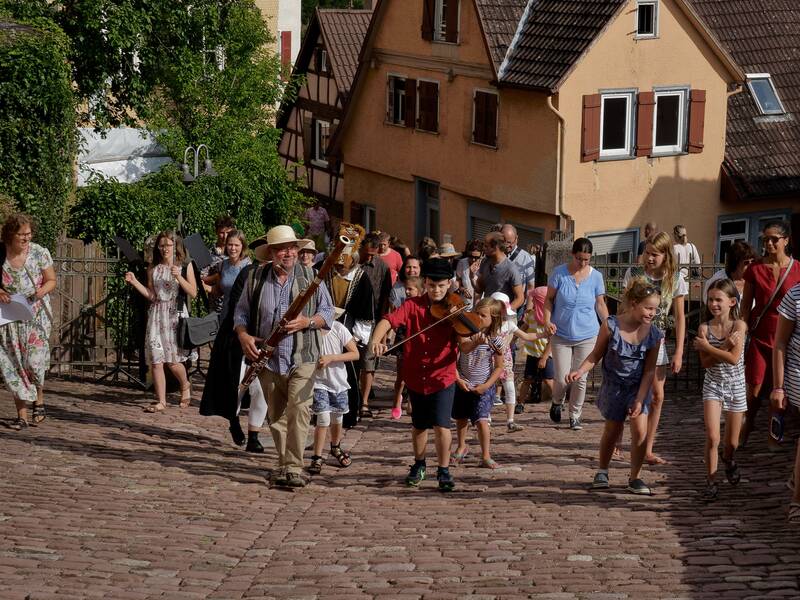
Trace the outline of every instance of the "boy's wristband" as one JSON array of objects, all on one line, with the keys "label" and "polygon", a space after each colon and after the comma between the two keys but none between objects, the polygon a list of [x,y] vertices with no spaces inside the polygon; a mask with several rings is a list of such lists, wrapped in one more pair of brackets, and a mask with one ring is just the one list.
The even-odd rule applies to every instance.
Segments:
[{"label": "boy's wristband", "polygon": [[774,392],[779,392],[785,394],[785,391],[783,387],[775,387],[771,390]]}]

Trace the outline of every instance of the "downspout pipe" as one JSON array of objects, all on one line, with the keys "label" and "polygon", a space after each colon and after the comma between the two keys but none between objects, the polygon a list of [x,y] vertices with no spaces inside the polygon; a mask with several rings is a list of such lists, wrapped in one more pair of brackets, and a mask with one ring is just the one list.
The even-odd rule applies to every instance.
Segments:
[{"label": "downspout pipe", "polygon": [[553,95],[548,95],[546,101],[547,106],[555,115],[559,121],[558,132],[558,147],[556,204],[560,220],[559,224],[559,228],[563,231],[573,219],[569,214],[565,212],[564,203],[564,173],[565,151],[565,130],[566,122],[564,116],[557,110],[553,104]]}]

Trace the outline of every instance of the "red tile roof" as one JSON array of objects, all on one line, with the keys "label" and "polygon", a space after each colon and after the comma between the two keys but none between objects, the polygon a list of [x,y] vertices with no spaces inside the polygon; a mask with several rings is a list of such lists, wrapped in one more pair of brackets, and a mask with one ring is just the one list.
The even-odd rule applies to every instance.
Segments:
[{"label": "red tile roof", "polygon": [[322,34],[336,82],[339,89],[344,95],[348,95],[353,82],[358,65],[359,54],[367,32],[373,11],[368,10],[318,9],[318,16]]},{"label": "red tile roof", "polygon": [[738,64],[748,73],[769,73],[787,114],[775,116],[762,115],[748,88],[729,99],[726,145],[725,169],[741,198],[800,194],[800,77],[800,4],[794,0],[691,0],[691,4],[732,55]]}]

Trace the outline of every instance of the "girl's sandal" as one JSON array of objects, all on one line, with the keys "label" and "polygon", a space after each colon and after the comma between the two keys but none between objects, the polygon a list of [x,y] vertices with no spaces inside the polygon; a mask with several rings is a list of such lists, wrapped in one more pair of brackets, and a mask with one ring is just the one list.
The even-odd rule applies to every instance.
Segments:
[{"label": "girl's sandal", "polygon": [[340,445],[331,445],[330,454],[338,461],[339,465],[343,468],[349,467],[353,463],[349,453],[341,449]]},{"label": "girl's sandal", "polygon": [[493,470],[500,468],[498,464],[494,459],[490,458],[488,459],[483,459],[481,462],[481,467],[486,468]]},{"label": "girl's sandal", "polygon": [[144,408],[144,412],[149,413],[155,413],[164,411],[168,406],[164,403],[156,403]]},{"label": "girl's sandal", "polygon": [[453,461],[457,464],[463,464],[470,451],[468,446],[463,452],[455,452],[452,457]]},{"label": "girl's sandal", "polygon": [[617,461],[624,461],[625,457],[623,452],[620,448],[616,447],[615,448],[612,455],[612,460]]},{"label": "girl's sandal", "polygon": [[311,461],[309,466],[307,470],[311,474],[320,474],[322,469],[323,463],[323,457],[317,455],[311,456]]},{"label": "girl's sandal", "polygon": [[32,411],[32,420],[31,425],[35,426],[44,421],[47,416],[46,411],[44,405],[34,404]]},{"label": "girl's sandal", "polygon": [[185,388],[181,389],[180,408],[187,408],[190,406],[192,398],[192,392],[191,383]]},{"label": "girl's sandal", "polygon": [[800,524],[800,503],[792,502],[789,506],[787,517],[787,520],[791,523]]}]

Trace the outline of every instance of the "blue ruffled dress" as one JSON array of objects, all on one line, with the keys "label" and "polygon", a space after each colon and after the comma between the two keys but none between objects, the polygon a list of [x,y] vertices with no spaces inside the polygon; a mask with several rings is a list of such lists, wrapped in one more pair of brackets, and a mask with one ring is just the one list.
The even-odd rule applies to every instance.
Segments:
[{"label": "blue ruffled dress", "polygon": [[[597,399],[598,410],[605,419],[618,422],[624,422],[628,415],[628,410],[633,404],[638,393],[643,373],[647,350],[658,346],[664,334],[653,324],[647,337],[639,344],[632,344],[624,340],[620,334],[617,316],[610,316],[606,322],[611,334],[606,352],[602,362],[603,380]],[[643,404],[642,414],[648,414],[652,395],[650,391]]]}]

